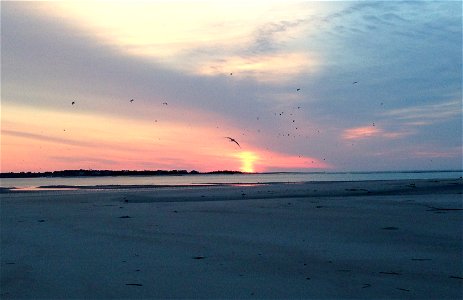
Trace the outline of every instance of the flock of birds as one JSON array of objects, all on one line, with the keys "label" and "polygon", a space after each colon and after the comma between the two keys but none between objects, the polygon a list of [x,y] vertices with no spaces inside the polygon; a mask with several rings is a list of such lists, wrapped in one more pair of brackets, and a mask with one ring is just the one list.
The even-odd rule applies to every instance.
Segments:
[{"label": "flock of birds", "polygon": [[[234,143],[240,148],[241,148],[241,145],[235,138],[227,136],[223,138],[225,138],[229,140],[229,142]],[[282,134],[280,133],[277,135],[282,136],[289,136],[292,134],[288,133]],[[281,113],[274,113],[276,117],[276,115],[283,116],[284,114],[284,112],[279,112]],[[162,102],[162,105],[167,106],[168,106],[168,103],[166,102]],[[130,98],[129,102],[132,103],[136,100]],[[73,107],[76,103],[76,101],[72,101],[71,104]],[[296,92],[300,92],[301,90],[301,88],[296,88]],[[355,81],[351,84],[358,84],[358,81]],[[297,106],[298,111],[300,109],[302,108],[299,106]],[[292,119],[292,123],[295,123],[295,119]],[[290,112],[290,116],[293,116],[292,112],[291,114]],[[261,118],[257,117],[257,121],[258,120]],[[298,130],[298,127],[295,127],[296,130]],[[230,73],[230,76],[234,74],[232,73]],[[373,123],[373,126],[375,126],[375,123]],[[320,132],[318,129],[318,133]],[[380,104],[383,105],[383,103]],[[157,122],[157,120],[154,121]],[[260,132],[260,130],[257,131]]]},{"label": "flock of birds", "polygon": [[[237,140],[231,137],[223,137],[229,139],[229,141],[235,143],[237,146],[241,148],[241,146]],[[163,102],[162,105],[167,106],[168,104],[167,102]],[[77,102],[73,101],[72,100],[71,105],[75,105],[76,103]],[[134,99],[130,99],[129,102],[132,103],[134,102]],[[232,75],[232,73],[229,74]],[[157,122],[157,120],[154,121]]]}]

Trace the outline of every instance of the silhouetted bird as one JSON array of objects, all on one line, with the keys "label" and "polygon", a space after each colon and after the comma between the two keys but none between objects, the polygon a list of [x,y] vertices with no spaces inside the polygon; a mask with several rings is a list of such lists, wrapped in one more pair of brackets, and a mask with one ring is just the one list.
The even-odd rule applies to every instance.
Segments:
[{"label": "silhouetted bird", "polygon": [[72,105],[76,104],[75,103],[74,100],[71,104]]},{"label": "silhouetted bird", "polygon": [[234,142],[235,143],[241,148],[240,144],[233,138],[229,137],[224,137],[230,140],[230,142]]},{"label": "silhouetted bird", "polygon": [[131,99],[130,102],[132,103],[134,100],[135,99]]},{"label": "silhouetted bird", "polygon": [[297,87],[296,91],[300,91],[302,89],[298,88]]},{"label": "silhouetted bird", "polygon": [[168,103],[166,102],[161,103],[164,105],[168,105]]},{"label": "silhouetted bird", "polygon": [[358,82],[359,81],[354,81],[353,84],[357,84]]}]

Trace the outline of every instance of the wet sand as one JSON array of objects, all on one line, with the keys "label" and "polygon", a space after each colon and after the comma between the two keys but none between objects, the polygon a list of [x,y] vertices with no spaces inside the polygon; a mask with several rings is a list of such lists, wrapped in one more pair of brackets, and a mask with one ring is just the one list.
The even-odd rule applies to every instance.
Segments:
[{"label": "wet sand", "polygon": [[275,184],[234,186],[98,188],[73,190],[2,192],[1,197],[1,298],[84,298],[88,299],[129,298],[373,298],[458,299],[463,296],[463,210],[462,197],[463,181],[459,180],[422,180],[343,182],[319,182],[299,184]]}]

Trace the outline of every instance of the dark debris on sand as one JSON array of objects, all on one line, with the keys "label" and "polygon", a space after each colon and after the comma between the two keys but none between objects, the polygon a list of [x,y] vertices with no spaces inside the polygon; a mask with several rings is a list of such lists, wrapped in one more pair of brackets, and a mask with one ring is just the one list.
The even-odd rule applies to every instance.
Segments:
[{"label": "dark debris on sand", "polygon": [[402,275],[400,273],[396,272],[379,272],[380,274],[391,275]]},{"label": "dark debris on sand", "polygon": [[386,230],[397,230],[400,228],[396,227],[390,226],[388,227],[384,227],[381,229]]}]

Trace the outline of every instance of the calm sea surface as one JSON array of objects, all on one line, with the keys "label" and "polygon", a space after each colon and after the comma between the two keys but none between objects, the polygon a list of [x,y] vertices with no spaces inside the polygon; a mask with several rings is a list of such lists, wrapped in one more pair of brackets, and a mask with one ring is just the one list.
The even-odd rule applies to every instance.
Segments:
[{"label": "calm sea surface", "polygon": [[118,185],[124,186],[133,185],[166,185],[170,186],[181,185],[224,184],[242,184],[265,183],[290,183],[320,181],[350,181],[373,180],[425,179],[453,179],[462,177],[463,171],[416,171],[414,172],[338,172],[316,173],[270,173],[256,174],[208,175],[204,174],[198,175],[166,176],[122,176],[88,177],[18,178],[4,178],[0,179],[0,186],[6,188],[31,188],[45,186],[54,186],[58,185],[75,186],[85,186]]}]

